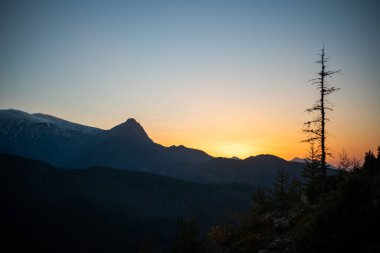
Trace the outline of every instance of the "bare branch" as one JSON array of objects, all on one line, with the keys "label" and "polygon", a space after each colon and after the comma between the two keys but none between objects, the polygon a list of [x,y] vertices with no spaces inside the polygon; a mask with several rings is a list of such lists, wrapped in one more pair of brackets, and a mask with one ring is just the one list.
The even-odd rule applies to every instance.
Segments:
[{"label": "bare branch", "polygon": [[340,89],[333,86],[326,81],[327,77],[331,77],[335,74],[341,72],[341,70],[334,71],[326,70],[329,59],[325,54],[324,45],[318,57],[320,58],[315,62],[321,65],[320,73],[319,71],[317,77],[309,80],[308,82],[316,86],[316,87],[320,93],[320,99],[311,107],[306,109],[306,113],[313,113],[315,117],[305,122],[303,131],[308,137],[303,141],[311,144],[312,146],[316,142],[319,148],[317,153],[315,157],[318,157],[320,160],[322,170],[324,175],[326,175],[326,156],[333,156],[326,145],[326,138],[327,134],[326,128],[326,124],[329,120],[326,115],[326,112],[333,111],[333,104],[328,101],[326,97]]}]

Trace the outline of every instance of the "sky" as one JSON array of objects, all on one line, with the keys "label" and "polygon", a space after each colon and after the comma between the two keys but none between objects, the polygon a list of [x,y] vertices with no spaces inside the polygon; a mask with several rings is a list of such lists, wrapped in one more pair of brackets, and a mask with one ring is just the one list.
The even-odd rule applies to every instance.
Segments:
[{"label": "sky", "polygon": [[331,70],[343,69],[329,81],[342,89],[329,97],[335,110],[328,113],[328,144],[335,158],[329,158],[334,164],[343,148],[352,156],[362,159],[364,152],[380,145],[380,73],[380,1],[351,1],[243,1],[203,0],[183,1],[142,1],[24,0],[13,0],[0,2],[0,109],[11,108],[54,115],[78,123],[108,129],[132,117],[139,121],[153,140],[165,146],[180,145],[201,149],[214,156],[237,156],[241,158],[265,153],[277,155],[286,159],[305,156],[308,147],[300,141],[306,137],[302,132],[303,123],[311,117],[304,111],[318,99],[318,91],[307,81],[317,76],[320,67],[315,63],[323,44],[330,59],[328,66]]}]

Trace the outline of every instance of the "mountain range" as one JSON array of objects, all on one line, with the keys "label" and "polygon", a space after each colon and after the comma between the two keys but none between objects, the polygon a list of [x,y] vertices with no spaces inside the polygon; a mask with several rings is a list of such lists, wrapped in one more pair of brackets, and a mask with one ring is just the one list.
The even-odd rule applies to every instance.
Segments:
[{"label": "mountain range", "polygon": [[130,119],[108,130],[104,130],[71,122],[52,116],[40,113],[31,114],[17,110],[11,109],[7,110],[0,110],[0,152],[34,159],[43,161],[56,166],[69,169],[101,166],[153,173],[197,182],[210,183],[241,183],[259,186],[270,186],[273,182],[276,173],[280,168],[288,171],[291,178],[299,177],[304,165],[298,162],[290,162],[272,155],[263,155],[253,156],[243,160],[232,158],[215,158],[200,150],[179,146],[166,147],[156,143],[148,136],[141,125],[134,119]]},{"label": "mountain range", "polygon": [[1,241],[4,248],[11,248],[15,251],[58,252],[169,252],[178,233],[182,221],[195,220],[200,234],[204,237],[212,226],[229,217],[234,217],[249,210],[252,198],[258,187],[272,187],[278,169],[284,169],[289,173],[290,179],[300,178],[304,164],[297,162],[290,162],[272,155],[257,155],[246,159],[213,157],[203,151],[182,146],[174,146],[166,147],[154,142],[135,119],[130,119],[108,130],[82,125],[42,113],[30,114],[20,110],[0,110],[0,197],[2,201],[0,208],[0,222],[5,235]]}]

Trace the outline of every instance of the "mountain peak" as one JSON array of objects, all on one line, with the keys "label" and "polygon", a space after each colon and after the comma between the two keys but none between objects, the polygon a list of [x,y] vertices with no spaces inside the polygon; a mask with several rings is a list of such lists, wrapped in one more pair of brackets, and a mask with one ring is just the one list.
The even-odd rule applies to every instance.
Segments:
[{"label": "mountain peak", "polygon": [[139,123],[133,118],[128,118],[125,123],[129,125],[139,125]]},{"label": "mountain peak", "polygon": [[120,124],[109,130],[111,134],[122,138],[126,138],[130,140],[130,141],[143,140],[151,142],[151,140],[146,133],[142,126],[133,118],[129,118],[125,122]]},{"label": "mountain peak", "polygon": [[145,132],[142,126],[133,118],[129,118],[123,123],[119,125],[123,126],[125,128],[131,129],[135,131]]}]

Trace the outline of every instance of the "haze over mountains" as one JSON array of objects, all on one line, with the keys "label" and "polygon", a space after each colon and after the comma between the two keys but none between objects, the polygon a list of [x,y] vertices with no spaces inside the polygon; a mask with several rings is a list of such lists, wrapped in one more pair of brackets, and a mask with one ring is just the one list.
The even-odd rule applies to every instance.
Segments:
[{"label": "haze over mountains", "polygon": [[234,158],[215,158],[202,151],[181,146],[165,147],[152,141],[142,127],[135,119],[129,119],[125,122],[118,125],[109,130],[104,130],[74,123],[52,116],[40,113],[32,114],[21,111],[9,109],[11,110],[0,110],[0,152],[15,155],[31,158],[47,162],[53,165],[65,168],[85,168],[95,166],[102,166],[146,172],[170,176],[191,181],[209,183],[243,183],[258,186],[269,186],[272,182],[277,171],[282,168],[288,170],[292,178],[300,176],[303,164],[294,162],[289,162],[272,155],[260,155],[242,160]]}]

